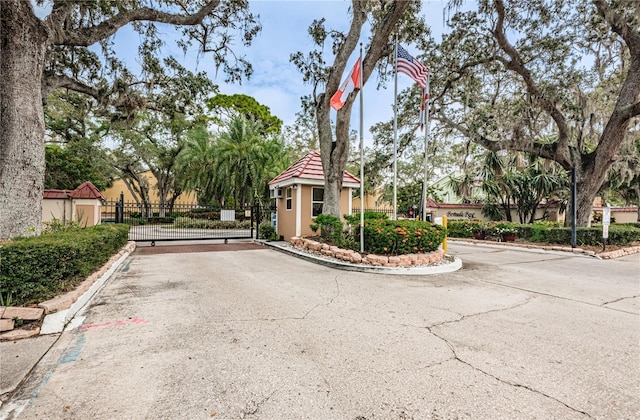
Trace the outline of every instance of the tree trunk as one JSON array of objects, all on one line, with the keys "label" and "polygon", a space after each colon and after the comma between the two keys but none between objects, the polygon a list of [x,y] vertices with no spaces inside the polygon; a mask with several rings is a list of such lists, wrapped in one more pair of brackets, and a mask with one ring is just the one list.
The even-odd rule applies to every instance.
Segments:
[{"label": "tree trunk", "polygon": [[16,1],[0,1],[0,238],[7,238],[39,234],[41,230],[42,214],[42,201],[45,166],[43,101],[41,88],[44,61],[47,42],[47,33],[41,22],[33,15],[30,2]]},{"label": "tree trunk", "polygon": [[349,148],[349,118],[351,114],[352,102],[347,102],[337,114],[336,131],[336,141],[332,142],[330,116],[328,103],[320,99],[317,113],[318,117],[318,129],[320,141],[321,156],[325,180],[323,209],[322,213],[326,214],[330,214],[340,218],[341,214],[340,202],[344,172],[348,158]]}]

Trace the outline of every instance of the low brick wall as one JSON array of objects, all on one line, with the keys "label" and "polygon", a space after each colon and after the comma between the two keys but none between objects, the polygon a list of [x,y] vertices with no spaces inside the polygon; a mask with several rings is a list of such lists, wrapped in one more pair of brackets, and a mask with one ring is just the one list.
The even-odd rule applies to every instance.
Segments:
[{"label": "low brick wall", "polygon": [[384,267],[403,267],[422,266],[436,264],[442,261],[445,254],[443,250],[438,250],[433,252],[422,254],[411,254],[395,256],[389,256],[370,254],[363,255],[355,251],[342,249],[338,247],[318,242],[310,239],[299,237],[291,237],[290,242],[295,248],[312,252],[318,253],[327,257],[334,258],[350,263],[361,264]]}]

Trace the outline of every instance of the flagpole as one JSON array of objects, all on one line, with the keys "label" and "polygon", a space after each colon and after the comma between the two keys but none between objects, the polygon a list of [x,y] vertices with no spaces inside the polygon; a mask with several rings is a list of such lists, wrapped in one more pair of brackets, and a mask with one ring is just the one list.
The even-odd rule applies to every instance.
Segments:
[{"label": "flagpole", "polygon": [[397,100],[398,78],[398,45],[397,32],[395,38],[395,63],[394,98],[394,119],[393,128],[394,134],[393,157],[393,208],[392,219],[397,221]]},{"label": "flagpole", "polygon": [[[425,105],[424,118],[426,127],[425,128],[424,168],[424,176],[422,188],[422,206],[421,210],[422,214],[422,220],[426,221],[426,209],[428,172],[428,148],[430,129],[429,116],[429,112],[430,96],[425,99]],[[429,94],[429,88],[430,76],[427,72],[427,79],[426,88],[423,93],[425,96]]]},{"label": "flagpole", "polygon": [[364,162],[363,117],[363,72],[362,49],[362,43],[360,43],[360,79],[359,83],[360,87],[360,124],[359,128],[360,132],[360,252],[364,253]]}]

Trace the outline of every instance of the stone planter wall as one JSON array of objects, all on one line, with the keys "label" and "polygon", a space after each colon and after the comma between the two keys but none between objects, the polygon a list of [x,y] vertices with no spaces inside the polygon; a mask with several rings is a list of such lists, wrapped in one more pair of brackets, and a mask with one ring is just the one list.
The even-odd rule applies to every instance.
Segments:
[{"label": "stone planter wall", "polygon": [[373,266],[390,267],[405,267],[431,265],[441,262],[445,256],[444,251],[438,250],[430,253],[420,254],[411,254],[395,256],[389,256],[370,254],[363,255],[353,250],[347,250],[305,238],[299,237],[292,237],[289,242],[295,247],[299,249],[318,253],[331,258],[335,258],[346,262],[358,264],[365,264]]}]

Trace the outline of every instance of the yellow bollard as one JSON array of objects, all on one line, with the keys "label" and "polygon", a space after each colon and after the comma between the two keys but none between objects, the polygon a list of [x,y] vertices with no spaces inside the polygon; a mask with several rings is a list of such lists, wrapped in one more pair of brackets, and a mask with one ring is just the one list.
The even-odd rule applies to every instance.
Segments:
[{"label": "yellow bollard", "polygon": [[[447,226],[447,217],[448,216],[444,215],[442,217],[442,225],[446,230]],[[447,250],[447,238],[445,235],[445,237],[442,244],[443,248],[443,250],[446,254]]]}]

